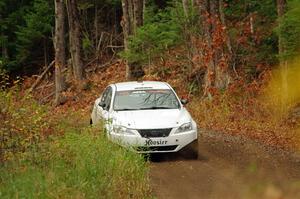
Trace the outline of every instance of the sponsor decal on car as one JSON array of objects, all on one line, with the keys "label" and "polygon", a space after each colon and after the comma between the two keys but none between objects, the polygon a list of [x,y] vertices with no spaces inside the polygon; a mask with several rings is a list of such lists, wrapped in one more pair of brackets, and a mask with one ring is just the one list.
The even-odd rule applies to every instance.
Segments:
[{"label": "sponsor decal on car", "polygon": [[148,146],[164,145],[168,144],[167,143],[167,141],[165,140],[154,140],[148,139],[145,141],[145,145]]}]

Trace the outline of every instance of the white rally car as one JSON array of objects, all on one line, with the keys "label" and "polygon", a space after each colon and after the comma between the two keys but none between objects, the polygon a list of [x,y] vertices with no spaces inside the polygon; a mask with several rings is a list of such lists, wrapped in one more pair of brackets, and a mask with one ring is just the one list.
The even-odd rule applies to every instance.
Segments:
[{"label": "white rally car", "polygon": [[176,152],[184,148],[194,153],[193,157],[197,156],[197,125],[189,113],[184,106],[188,102],[185,100],[180,100],[170,85],[164,82],[148,81],[141,82],[127,82],[112,84],[108,86],[100,97],[95,102],[91,116],[91,124],[97,124],[99,121],[104,120],[107,137],[114,142],[126,147],[129,147],[140,153],[157,153]]}]

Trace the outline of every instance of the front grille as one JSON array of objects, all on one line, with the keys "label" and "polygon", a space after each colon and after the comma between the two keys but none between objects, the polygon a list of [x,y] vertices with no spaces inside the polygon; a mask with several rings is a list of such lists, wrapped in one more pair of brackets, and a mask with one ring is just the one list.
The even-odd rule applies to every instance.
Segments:
[{"label": "front grille", "polygon": [[140,146],[142,147],[137,147],[136,150],[139,151],[172,151],[176,149],[178,145],[170,145],[168,146],[156,146],[144,147]]},{"label": "front grille", "polygon": [[138,130],[139,134],[143,137],[145,138],[160,137],[168,137],[172,129],[173,128],[169,128],[165,129],[144,129]]}]

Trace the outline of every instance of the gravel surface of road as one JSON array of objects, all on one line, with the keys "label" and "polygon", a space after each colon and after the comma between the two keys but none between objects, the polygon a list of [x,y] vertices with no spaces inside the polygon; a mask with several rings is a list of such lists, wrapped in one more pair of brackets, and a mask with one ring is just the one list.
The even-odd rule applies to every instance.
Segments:
[{"label": "gravel surface of road", "polygon": [[258,198],[267,199],[300,199],[300,156],[295,153],[288,152],[253,141],[240,136],[232,136],[220,133],[207,131],[200,131],[199,146],[199,160],[190,159],[181,154],[171,154],[155,155],[151,157],[151,168],[150,172],[151,186],[156,197],[160,199],[180,199],[199,198],[208,199],[212,198],[217,199],[233,199],[237,198],[254,199]]}]

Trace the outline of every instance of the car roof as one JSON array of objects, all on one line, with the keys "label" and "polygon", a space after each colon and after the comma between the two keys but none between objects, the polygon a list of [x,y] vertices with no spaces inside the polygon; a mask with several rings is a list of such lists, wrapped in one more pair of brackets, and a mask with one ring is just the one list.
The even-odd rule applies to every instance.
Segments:
[{"label": "car roof", "polygon": [[117,91],[134,90],[152,89],[170,89],[170,87],[166,82],[152,81],[134,81],[130,82],[125,82],[117,83],[113,84],[115,85]]}]

